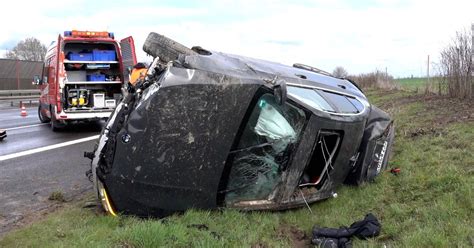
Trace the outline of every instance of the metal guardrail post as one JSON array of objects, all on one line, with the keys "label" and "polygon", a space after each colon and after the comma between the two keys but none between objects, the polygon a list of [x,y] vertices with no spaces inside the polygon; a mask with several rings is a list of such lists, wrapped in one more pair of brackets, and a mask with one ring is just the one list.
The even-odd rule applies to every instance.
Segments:
[{"label": "metal guardrail post", "polygon": [[32,101],[39,100],[40,95],[40,91],[36,89],[32,89],[34,90],[0,90],[0,101],[8,101],[10,102],[10,106],[13,107],[15,101],[20,101],[21,104],[25,101],[29,101],[30,105],[32,104]]}]

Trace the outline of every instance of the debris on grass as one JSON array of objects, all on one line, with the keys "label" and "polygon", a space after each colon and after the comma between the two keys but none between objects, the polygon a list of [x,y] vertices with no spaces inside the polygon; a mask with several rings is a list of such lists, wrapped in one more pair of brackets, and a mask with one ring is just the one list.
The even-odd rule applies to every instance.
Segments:
[{"label": "debris on grass", "polygon": [[60,191],[53,191],[48,198],[48,200],[53,201],[62,202],[66,202],[66,200],[63,193]]}]

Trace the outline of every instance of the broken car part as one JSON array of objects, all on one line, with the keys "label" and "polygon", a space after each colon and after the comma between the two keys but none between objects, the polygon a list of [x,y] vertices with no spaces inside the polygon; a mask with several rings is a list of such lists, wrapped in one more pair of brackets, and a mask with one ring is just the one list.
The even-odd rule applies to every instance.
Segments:
[{"label": "broken car part", "polygon": [[3,139],[7,137],[7,135],[6,130],[0,129],[0,141],[4,140]]},{"label": "broken car part", "polygon": [[356,184],[371,180],[386,168],[394,133],[392,121],[386,113],[372,106],[359,88],[351,81],[335,78],[312,67],[298,64],[294,67],[256,59],[210,51],[200,48],[190,49],[162,35],[150,33],[143,50],[155,58],[144,80],[129,88],[103,130],[93,155],[91,167],[92,179],[97,195],[105,209],[113,215],[117,213],[161,217],[192,208],[211,209],[224,207],[248,210],[259,209],[277,210],[298,207],[336,195],[335,190],[344,182]]}]

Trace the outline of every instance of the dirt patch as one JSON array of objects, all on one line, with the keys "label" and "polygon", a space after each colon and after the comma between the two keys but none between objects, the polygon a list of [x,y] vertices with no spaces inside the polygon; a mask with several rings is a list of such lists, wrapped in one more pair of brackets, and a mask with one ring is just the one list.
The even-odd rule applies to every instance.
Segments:
[{"label": "dirt patch", "polygon": [[405,136],[407,136],[411,138],[415,138],[425,136],[438,136],[442,135],[446,133],[444,130],[437,128],[431,127],[427,127],[429,128],[418,128],[407,133],[405,133]]},{"label": "dirt patch", "polygon": [[435,126],[443,126],[450,123],[463,122],[467,122],[474,121],[474,101],[454,99],[445,97],[438,97],[434,96],[434,97],[427,98],[424,102],[427,111],[436,113],[433,121]]},{"label": "dirt patch", "polygon": [[[411,96],[407,96],[391,99],[390,101],[386,101],[382,103],[375,105],[378,107],[382,109],[387,111],[394,108],[402,106],[408,104],[420,101],[420,96],[418,95],[409,95]],[[383,94],[384,96],[396,94],[396,93],[401,92],[397,90],[393,90],[391,91],[384,91]]]},{"label": "dirt patch", "polygon": [[306,234],[306,233],[295,226],[293,225],[289,225],[283,224],[278,228],[277,233],[277,238],[282,239],[289,239],[291,247],[299,248],[308,247],[314,247],[311,243],[311,237]]},{"label": "dirt patch", "polygon": [[[55,201],[45,202],[41,206],[37,206],[27,209],[25,209],[20,212],[6,216],[0,213],[0,239],[7,233],[30,225],[44,219],[49,215],[67,207],[78,203],[87,199],[91,196],[80,192],[79,194],[71,196],[70,198],[64,201]],[[103,210],[95,205],[96,212],[102,212]],[[89,206],[86,207],[90,208]]]},{"label": "dirt patch", "polygon": [[467,122],[474,122],[474,101],[470,100],[462,100],[453,98],[449,98],[445,96],[429,95],[412,95],[403,97],[391,99],[390,101],[384,102],[377,106],[394,116],[396,116],[396,112],[403,106],[409,104],[417,102],[423,103],[423,108],[413,114],[412,118],[420,118],[428,120],[422,128],[418,128],[414,130],[408,131],[404,134],[408,137],[418,137],[426,135],[443,135],[442,131],[447,124]]},{"label": "dirt patch", "polygon": [[21,228],[30,225],[35,222],[39,221],[45,218],[49,214],[56,212],[58,210],[63,208],[63,204],[59,203],[55,203],[48,205],[41,208],[37,208],[26,213],[18,214],[8,217],[0,218],[0,238],[7,233],[13,230]]}]

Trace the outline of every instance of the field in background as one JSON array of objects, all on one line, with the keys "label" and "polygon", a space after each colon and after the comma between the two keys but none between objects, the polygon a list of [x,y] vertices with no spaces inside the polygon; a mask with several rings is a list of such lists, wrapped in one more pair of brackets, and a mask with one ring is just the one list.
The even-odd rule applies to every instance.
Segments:
[{"label": "field in background", "polygon": [[418,78],[414,77],[416,78],[403,78],[395,79],[395,82],[399,84],[402,88],[410,90],[413,90],[417,88],[421,90],[421,89],[425,89],[424,88],[427,83],[427,78]]},{"label": "field in background", "polygon": [[[401,168],[401,173],[396,176],[386,172],[373,183],[357,187],[343,186],[338,191],[338,197],[310,205],[313,213],[306,208],[280,212],[241,212],[233,210],[207,211],[193,210],[161,220],[146,220],[129,217],[107,217],[94,208],[83,208],[84,203],[66,203],[63,209],[50,214],[42,220],[22,229],[7,234],[0,242],[0,247],[46,246],[71,247],[154,247],[158,246],[175,247],[204,246],[221,247],[308,247],[313,225],[333,227],[348,225],[363,218],[366,213],[373,212],[382,222],[382,234],[378,237],[367,241],[355,240],[353,246],[384,247],[470,247],[474,246],[474,144],[474,103],[459,102],[455,99],[428,97],[409,91],[380,91],[368,90],[367,94],[373,103],[391,114],[395,120],[396,136],[393,155],[388,166]],[[406,87],[422,87],[422,79],[401,81]]]},{"label": "field in background", "polygon": [[[404,78],[394,79],[394,82],[399,85],[402,90],[405,90],[417,92],[426,92],[426,90],[431,93],[438,93],[439,91],[438,87],[440,86],[438,84],[441,79],[434,77],[429,79],[429,87],[427,87],[428,83],[428,78],[424,77],[416,77],[412,78]],[[444,95],[446,90],[445,87],[447,86],[443,86],[442,94],[443,93]]]}]

